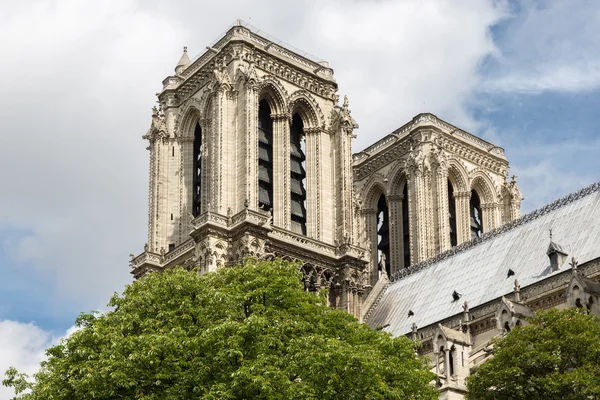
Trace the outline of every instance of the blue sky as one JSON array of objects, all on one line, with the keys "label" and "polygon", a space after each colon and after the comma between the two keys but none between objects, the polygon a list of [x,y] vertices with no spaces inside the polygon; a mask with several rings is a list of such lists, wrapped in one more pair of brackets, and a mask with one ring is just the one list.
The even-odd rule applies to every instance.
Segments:
[{"label": "blue sky", "polygon": [[146,240],[148,156],[142,136],[150,125],[150,111],[163,78],[172,73],[185,44],[192,55],[198,54],[239,17],[287,43],[328,60],[334,69],[341,96],[348,95],[352,112],[360,126],[353,149],[357,152],[422,112],[431,112],[451,123],[504,147],[525,199],[522,209],[527,212],[600,179],[600,123],[596,114],[600,108],[600,7],[596,1],[497,1],[493,0],[313,1],[282,2],[229,0],[207,8],[192,0],[171,3],[135,0],[110,0],[83,3],[72,0],[33,0],[0,4],[0,37],[11,39],[0,42],[3,93],[0,103],[3,144],[0,148],[0,179],[5,183],[0,202],[0,373],[10,364],[32,372],[45,347],[65,334],[80,311],[103,308],[112,293],[131,281],[127,266],[129,253],[140,253]]}]

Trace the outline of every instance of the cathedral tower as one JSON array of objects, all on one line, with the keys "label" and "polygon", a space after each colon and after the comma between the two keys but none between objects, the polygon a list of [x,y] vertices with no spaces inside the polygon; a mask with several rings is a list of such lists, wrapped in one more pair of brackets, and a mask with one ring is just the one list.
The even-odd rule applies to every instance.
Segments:
[{"label": "cathedral tower", "polygon": [[351,115],[347,98],[339,105],[336,80],[327,62],[304,55],[256,33],[239,22],[193,62],[185,49],[173,75],[166,78],[158,97],[159,107],[153,110],[151,127],[144,137],[149,143],[150,158],[148,240],[143,253],[131,259],[131,273],[136,277],[182,264],[203,273],[240,262],[246,255],[261,258],[281,257],[301,262],[306,290],[329,289],[330,304],[359,316],[376,302],[390,278],[410,273],[410,266],[430,259],[519,217],[521,196],[515,180],[507,181],[508,164],[503,149],[453,126],[430,114],[423,114],[354,156],[351,145],[357,125]]},{"label": "cathedral tower", "polygon": [[163,89],[158,95],[160,107],[153,111],[151,128],[144,137],[149,141],[150,169],[148,241],[144,253],[131,260],[132,273],[138,277],[151,270],[161,270],[177,265],[196,267],[203,273],[239,262],[244,256],[281,257],[301,261],[307,290],[330,287],[330,304],[358,315],[365,279],[366,251],[356,245],[354,221],[351,138],[357,125],[350,115],[347,98],[339,107],[335,78],[327,62],[303,56],[264,37],[239,23],[194,61],[189,60],[186,48],[172,75],[163,80]]},{"label": "cathedral tower", "polygon": [[[509,221],[519,218],[521,197],[515,178],[507,182],[508,163],[503,149],[451,125],[431,114],[419,114],[411,121],[354,156],[353,162],[355,189],[360,205],[361,222],[365,233],[364,246],[371,250],[370,282],[373,286],[383,273],[394,275],[409,273],[408,267],[436,256],[454,247],[477,238]],[[387,270],[382,272],[382,263]]]}]

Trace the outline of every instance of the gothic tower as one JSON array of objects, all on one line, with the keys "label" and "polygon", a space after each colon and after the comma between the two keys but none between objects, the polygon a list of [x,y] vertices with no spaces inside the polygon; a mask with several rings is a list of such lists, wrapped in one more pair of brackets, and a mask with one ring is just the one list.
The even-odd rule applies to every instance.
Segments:
[{"label": "gothic tower", "polygon": [[196,267],[203,273],[240,262],[244,256],[281,257],[301,261],[307,290],[330,288],[330,304],[358,315],[365,282],[366,251],[358,246],[355,239],[351,140],[357,123],[351,118],[347,100],[338,107],[337,85],[328,63],[301,55],[259,35],[239,22],[192,63],[185,48],[174,74],[163,81],[163,89],[158,95],[160,107],[153,112],[151,128],[144,137],[149,141],[150,167],[148,242],[143,253],[131,260],[132,273],[138,278],[150,270],[158,271],[178,265]]},{"label": "gothic tower", "polygon": [[350,145],[357,125],[351,116],[347,98],[338,106],[337,84],[328,63],[299,53],[260,35],[239,22],[192,62],[185,49],[173,75],[165,78],[147,135],[150,157],[148,239],[144,252],[130,261],[131,273],[137,278],[148,272],[183,265],[203,273],[240,262],[246,255],[262,258],[281,257],[301,262],[306,290],[329,289],[330,304],[360,317],[376,302],[390,278],[410,273],[418,264],[471,240],[476,240],[504,223],[519,218],[521,197],[515,178],[507,182],[508,163],[503,149],[453,126],[430,114],[423,114],[354,156]]},{"label": "gothic tower", "polygon": [[353,162],[355,189],[360,205],[361,222],[366,236],[362,244],[370,250],[370,284],[374,286],[382,274],[396,276],[410,272],[408,267],[432,258],[454,247],[477,238],[507,222],[519,218],[521,197],[515,178],[507,182],[508,163],[503,149],[451,125],[431,114],[419,114],[408,123],[354,156]]}]

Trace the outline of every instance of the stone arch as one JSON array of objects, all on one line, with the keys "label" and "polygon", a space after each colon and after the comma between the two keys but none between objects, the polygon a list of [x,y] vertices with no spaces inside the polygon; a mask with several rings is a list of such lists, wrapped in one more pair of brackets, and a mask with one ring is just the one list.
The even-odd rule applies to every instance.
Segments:
[{"label": "stone arch", "polygon": [[448,163],[448,178],[451,182],[455,192],[466,192],[470,191],[468,183],[469,182],[468,173],[464,165],[459,159],[451,158]]},{"label": "stone arch", "polygon": [[277,80],[267,75],[257,87],[258,97],[258,102],[264,99],[268,102],[273,114],[281,114],[285,113],[288,107],[285,99],[288,97],[286,90]]},{"label": "stone arch", "polygon": [[[216,93],[211,91],[209,92],[205,92],[202,97],[199,103],[200,107],[200,114],[203,120],[210,121],[213,114],[213,106],[214,102],[213,99]],[[201,123],[203,129],[207,128]]]},{"label": "stone arch", "polygon": [[490,204],[495,203],[497,197],[494,189],[494,185],[491,179],[487,174],[482,171],[478,170],[472,176],[470,187],[471,190],[475,190],[481,199],[483,204]]},{"label": "stone arch", "polygon": [[319,106],[313,97],[305,90],[298,90],[289,97],[288,107],[288,111],[291,117],[295,113],[299,114],[305,124],[305,128],[313,128],[324,127],[324,116]]},{"label": "stone arch", "polygon": [[363,191],[362,201],[365,209],[377,209],[377,202],[381,194],[387,195],[386,189],[386,185],[383,178],[380,174],[374,174],[371,178],[371,182],[367,185]]},{"label": "stone arch", "polygon": [[178,115],[175,126],[175,136],[182,138],[193,138],[196,123],[202,119],[201,109],[202,105],[200,101],[194,98],[190,98],[185,102]]},{"label": "stone arch", "polygon": [[392,195],[402,195],[404,190],[404,186],[408,183],[408,177],[405,170],[402,162],[398,162],[396,166],[392,169],[388,175],[392,178],[389,179],[389,183],[388,192]]}]

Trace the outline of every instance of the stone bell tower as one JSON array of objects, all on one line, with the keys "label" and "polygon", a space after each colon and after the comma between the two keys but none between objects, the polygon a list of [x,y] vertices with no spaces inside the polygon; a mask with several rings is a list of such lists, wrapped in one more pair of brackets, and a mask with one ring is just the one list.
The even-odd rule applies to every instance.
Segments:
[{"label": "stone bell tower", "polygon": [[507,174],[509,164],[502,148],[451,125],[432,114],[418,114],[411,121],[354,156],[353,164],[355,189],[360,205],[359,225],[364,226],[364,246],[370,249],[371,258],[369,268],[371,285],[375,284],[383,274],[397,277],[410,273],[410,266],[421,263],[464,243],[480,237],[507,222],[519,218],[522,198],[515,177],[508,181]]},{"label": "stone bell tower", "polygon": [[143,253],[131,260],[131,272],[137,278],[152,270],[158,271],[178,265],[197,267],[202,274],[241,261],[244,256],[281,257],[301,261],[307,290],[330,288],[330,304],[359,316],[362,293],[366,283],[365,266],[368,261],[367,251],[357,245],[354,207],[351,142],[356,123],[351,116],[347,99],[338,106],[337,83],[327,62],[302,55],[262,36],[238,22],[203,54],[191,62],[185,49],[173,75],[166,78],[158,98],[160,107],[153,110],[151,127],[144,137],[149,143],[150,161],[148,241]]}]

